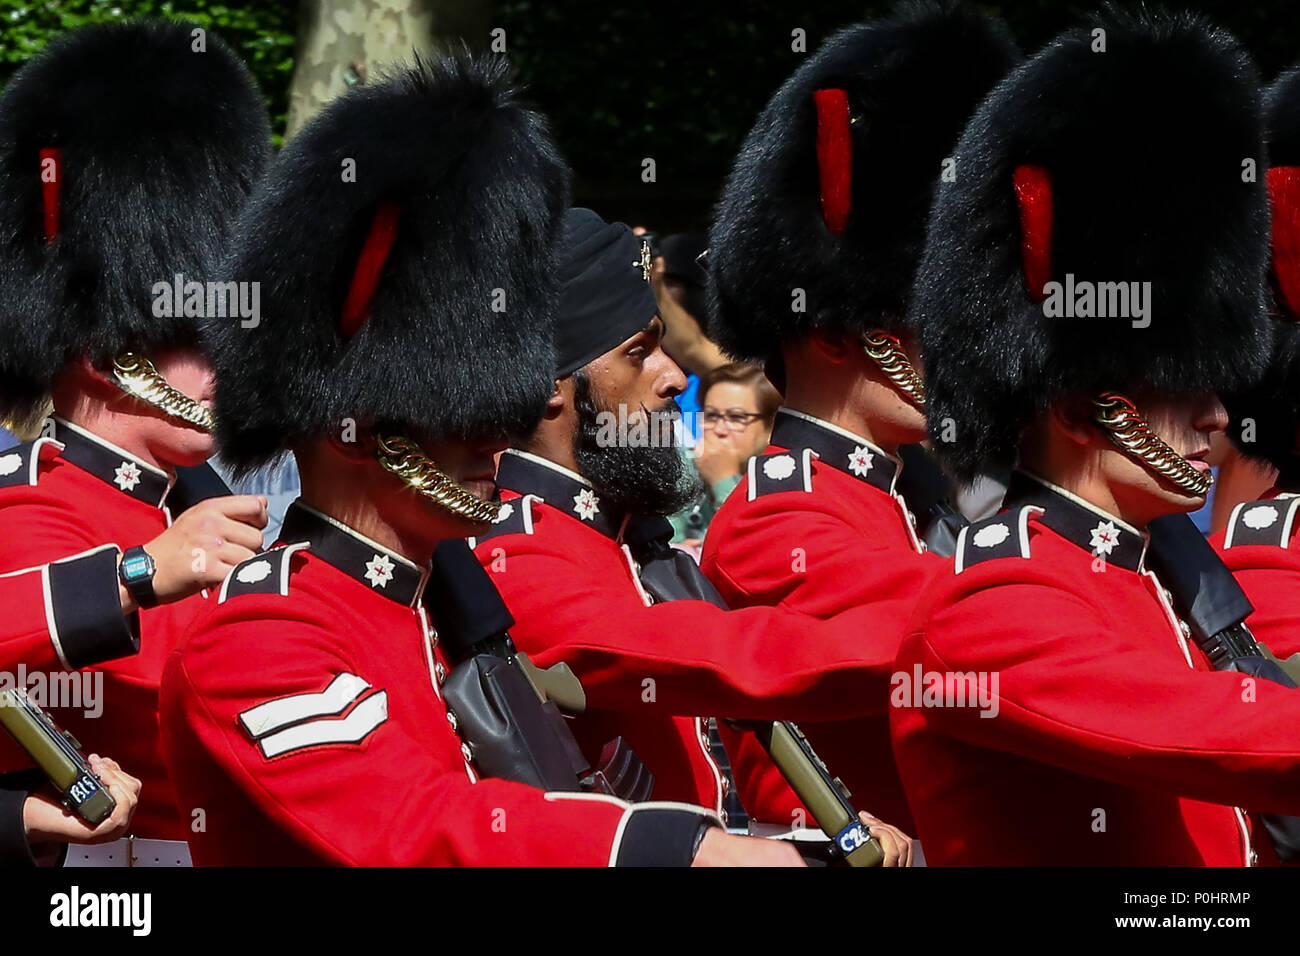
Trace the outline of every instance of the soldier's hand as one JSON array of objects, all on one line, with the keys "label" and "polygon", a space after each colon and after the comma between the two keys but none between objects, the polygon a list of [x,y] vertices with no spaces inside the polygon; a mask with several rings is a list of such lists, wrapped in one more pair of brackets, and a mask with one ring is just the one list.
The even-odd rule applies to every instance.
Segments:
[{"label": "soldier's hand", "polygon": [[[204,500],[182,513],[167,530],[143,546],[157,566],[153,583],[154,593],[161,604],[182,599],[204,588],[220,584],[233,567],[258,553],[262,547],[261,529],[267,526],[267,498],[256,495],[235,495]],[[123,610],[134,610],[135,603],[128,594],[123,587]]]},{"label": "soldier's hand", "polygon": [[859,817],[870,833],[880,843],[885,855],[882,865],[886,867],[896,866],[907,867],[912,866],[912,841],[905,833],[897,828],[884,823],[865,811],[859,811]]},{"label": "soldier's hand", "polygon": [[112,813],[96,827],[92,827],[55,801],[39,794],[30,795],[24,803],[23,816],[29,844],[52,843],[76,843],[93,844],[113,841],[127,835],[138,802],[141,789],[141,781],[126,773],[115,761],[92,754],[89,758],[90,767],[116,802]]},{"label": "soldier's hand", "polygon": [[757,867],[801,867],[806,865],[794,846],[786,841],[770,840],[730,834],[720,829],[714,828],[707,831],[692,863],[691,867],[719,867],[734,866]]}]

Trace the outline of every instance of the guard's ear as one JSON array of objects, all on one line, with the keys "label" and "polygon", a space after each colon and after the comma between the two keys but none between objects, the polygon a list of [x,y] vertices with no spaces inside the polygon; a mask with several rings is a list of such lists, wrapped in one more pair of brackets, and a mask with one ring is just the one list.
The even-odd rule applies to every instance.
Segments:
[{"label": "guard's ear", "polygon": [[574,382],[572,374],[556,381],[554,390],[547,400],[543,416],[545,420],[553,420],[560,417],[564,413],[566,408],[574,406]]},{"label": "guard's ear", "polygon": [[854,351],[860,352],[861,348],[859,343],[849,335],[835,331],[819,330],[810,334],[808,338],[810,346],[814,352],[825,360],[838,364],[847,360]]},{"label": "guard's ear", "polygon": [[107,400],[123,394],[122,390],[113,382],[108,371],[97,367],[87,356],[83,355],[69,366],[70,372],[78,388],[96,398]]},{"label": "guard's ear", "polygon": [[351,463],[360,463],[374,458],[378,445],[377,439],[371,431],[358,428],[354,435],[342,433],[331,435],[327,440],[331,452]]},{"label": "guard's ear", "polygon": [[1093,419],[1093,403],[1089,398],[1076,396],[1059,401],[1050,408],[1049,417],[1052,426],[1068,437],[1072,441],[1081,445],[1090,444],[1097,436],[1097,429]]}]

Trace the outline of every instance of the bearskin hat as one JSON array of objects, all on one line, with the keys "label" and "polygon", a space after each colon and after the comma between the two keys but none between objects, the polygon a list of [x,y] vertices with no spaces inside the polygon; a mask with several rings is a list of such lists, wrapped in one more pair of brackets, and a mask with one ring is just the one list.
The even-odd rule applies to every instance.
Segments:
[{"label": "bearskin hat", "polygon": [[1064,396],[1143,387],[1167,391],[1228,390],[1256,377],[1268,350],[1264,307],[1268,214],[1262,171],[1264,152],[1256,72],[1235,38],[1193,15],[1128,15],[1108,8],[1093,22],[1065,32],[998,85],[972,117],[956,149],[957,180],[939,185],[911,305],[926,366],[930,425],[936,451],[959,480],[970,480],[981,466],[1010,464],[1025,424]]},{"label": "bearskin hat", "polygon": [[195,318],[154,315],[154,284],[206,279],[224,253],[234,218],[266,164],[271,142],[265,103],[243,62],[219,39],[183,22],[147,21],[86,27],[61,36],[15,74],[0,98],[0,415],[7,419],[31,416],[68,362],[84,355],[101,367],[123,352],[197,343]]},{"label": "bearskin hat", "polygon": [[1228,432],[1244,455],[1275,465],[1289,484],[1300,477],[1300,457],[1295,452],[1297,432],[1300,428],[1300,67],[1282,74],[1264,94],[1264,122],[1269,160],[1267,183],[1270,201],[1272,248],[1270,278],[1273,350],[1262,380],[1251,388],[1224,396],[1234,422]]},{"label": "bearskin hat", "polygon": [[912,277],[923,246],[925,223],[935,185],[967,117],[994,83],[1020,58],[1004,27],[961,5],[926,3],[905,8],[895,19],[852,26],[836,33],[784,83],[766,106],[742,146],[726,183],[709,236],[709,336],[736,359],[762,361],[778,355],[781,343],[819,329],[865,333],[876,328],[902,332]]},{"label": "bearskin hat", "polygon": [[235,281],[260,283],[260,321],[213,320],[210,335],[217,380],[217,434],[223,457],[240,471],[255,469],[309,437],[340,434],[346,423],[415,429],[426,439],[500,437],[526,432],[537,423],[554,384],[555,354],[551,327],[562,220],[568,202],[569,174],[541,115],[520,104],[501,58],[454,56],[418,63],[373,86],[359,87],[324,109],[282,152],[250,201],[238,225],[229,274]]}]

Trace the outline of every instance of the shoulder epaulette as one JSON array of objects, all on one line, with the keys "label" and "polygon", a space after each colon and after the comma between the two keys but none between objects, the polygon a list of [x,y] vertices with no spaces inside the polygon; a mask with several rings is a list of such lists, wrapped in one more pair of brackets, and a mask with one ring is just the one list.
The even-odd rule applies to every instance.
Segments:
[{"label": "shoulder epaulette", "polygon": [[281,596],[289,596],[290,560],[294,553],[309,546],[305,542],[274,548],[246,560],[233,568],[223,582],[218,599],[219,604],[238,596],[254,594],[277,594]]},{"label": "shoulder epaulette", "polygon": [[531,504],[538,498],[534,495],[525,495],[502,503],[500,509],[489,530],[482,535],[468,539],[470,548],[474,549],[487,540],[509,534],[534,534],[534,517]]},{"label": "shoulder epaulette", "polygon": [[981,520],[962,529],[957,540],[954,568],[955,573],[959,573],[973,565],[989,560],[1006,557],[1030,558],[1028,518],[1042,510],[1029,504],[1013,511],[1007,511]]},{"label": "shoulder epaulette", "polygon": [[1238,504],[1232,512],[1225,535],[1223,546],[1225,550],[1237,546],[1260,545],[1270,545],[1289,548],[1297,508],[1300,504],[1300,496],[1265,499]]},{"label": "shoulder epaulette", "polygon": [[814,454],[810,448],[804,448],[755,456],[748,462],[747,483],[747,500],[751,501],[763,495],[787,491],[812,492],[812,475],[811,460]]},{"label": "shoulder epaulette", "polygon": [[39,463],[43,457],[51,457],[64,447],[61,443],[51,438],[42,437],[0,452],[0,488],[37,485],[39,480]]}]

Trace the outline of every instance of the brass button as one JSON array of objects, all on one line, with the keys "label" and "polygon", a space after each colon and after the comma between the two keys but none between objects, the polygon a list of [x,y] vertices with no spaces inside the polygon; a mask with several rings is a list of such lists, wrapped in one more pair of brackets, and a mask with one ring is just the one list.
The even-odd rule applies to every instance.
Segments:
[{"label": "brass button", "polygon": [[453,732],[458,732],[458,720],[455,714],[450,709],[447,713],[447,719]]}]

